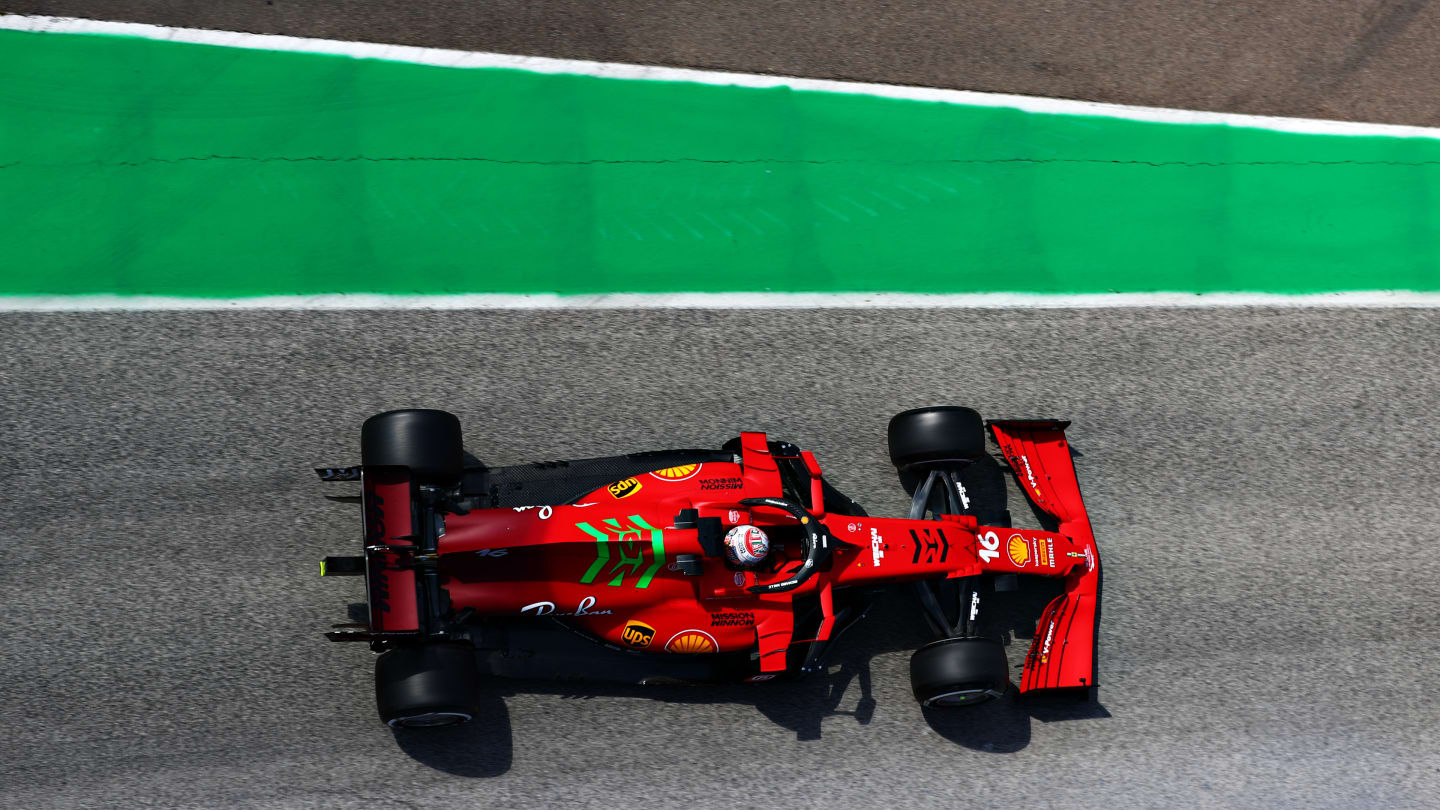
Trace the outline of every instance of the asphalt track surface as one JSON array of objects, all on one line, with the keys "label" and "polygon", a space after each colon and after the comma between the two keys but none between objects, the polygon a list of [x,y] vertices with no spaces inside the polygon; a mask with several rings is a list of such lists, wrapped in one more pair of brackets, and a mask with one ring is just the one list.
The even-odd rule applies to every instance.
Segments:
[{"label": "asphalt track surface", "polygon": [[[1430,412],[1440,390],[1434,310],[1067,310],[1060,311],[162,313],[0,315],[0,542],[8,618],[0,627],[6,665],[0,693],[0,807],[234,807],[1109,806],[1440,807],[1440,563],[1434,554],[1440,433]],[[878,512],[899,512],[905,500],[884,460],[883,427],[893,411],[939,401],[974,405],[990,416],[1054,415],[1076,420],[1070,435],[1106,565],[1099,702],[1088,707],[998,703],[959,713],[923,713],[908,696],[907,654],[925,638],[901,593],[847,639],[829,676],[796,683],[692,689],[487,683],[487,714],[465,729],[394,735],[373,717],[368,650],[325,642],[318,634],[362,596],[359,582],[316,578],[317,559],[357,548],[354,508],[330,503],[308,467],[356,459],[359,421],[384,408],[424,405],[457,411],[471,447],[493,464],[719,442],[741,429],[765,429],[812,448],[840,487]],[[347,2],[13,0],[5,10],[343,39],[950,87],[1235,112],[1439,125],[1440,11],[1421,0],[1336,5],[1310,0],[1056,4],[969,3]]]},{"label": "asphalt track surface", "polygon": [[1014,2],[1010,0],[952,0],[878,3],[871,0],[490,0],[464,3],[442,0],[8,0],[4,11],[485,51],[955,88],[1200,110],[1440,126],[1440,6],[1423,0],[1373,0],[1345,3],[1317,0],[1091,0],[1084,2]]},{"label": "asphalt track surface", "polygon": [[[0,315],[0,445],[6,621],[0,623],[6,665],[0,738],[0,805],[17,808],[214,807],[865,807],[1108,806],[1428,807],[1440,796],[1440,555],[1435,554],[1440,437],[1430,405],[1440,399],[1435,310],[945,310],[939,311],[252,312]],[[394,406],[444,406],[462,417],[468,446],[493,464],[718,443],[741,429],[764,429],[813,449],[840,487],[879,513],[906,505],[884,456],[883,429],[893,411],[939,401],[971,404],[991,416],[1066,416],[1106,567],[1098,704],[1052,706],[1004,702],[948,713],[923,713],[908,695],[908,651],[925,639],[906,597],[896,593],[842,649],[830,674],[807,681],[712,688],[486,683],[487,713],[465,729],[393,734],[373,715],[370,652],[320,637],[363,593],[356,579],[319,580],[317,559],[358,549],[356,507],[326,501],[310,466],[356,461],[360,420]]]}]

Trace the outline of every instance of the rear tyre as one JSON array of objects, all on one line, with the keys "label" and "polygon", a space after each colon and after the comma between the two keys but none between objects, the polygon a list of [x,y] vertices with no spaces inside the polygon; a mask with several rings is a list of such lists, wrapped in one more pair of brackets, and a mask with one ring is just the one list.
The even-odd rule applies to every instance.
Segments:
[{"label": "rear tyre", "polygon": [[932,463],[969,462],[985,454],[985,432],[983,420],[974,409],[956,406],[936,406],[905,411],[891,418],[888,429],[888,443],[890,456],[895,466],[902,470]]},{"label": "rear tyre", "polygon": [[464,458],[458,418],[445,411],[425,409],[407,409],[386,412],[370,417],[362,426],[362,464],[366,466],[404,466],[410,468],[413,478],[421,483],[452,484],[461,476]]},{"label": "rear tyre", "polygon": [[942,639],[926,645],[913,653],[910,665],[912,688],[916,700],[926,707],[945,708],[978,704],[1003,695],[1009,684],[1008,665],[1003,645],[996,639],[969,637]]},{"label": "rear tyre", "polygon": [[455,725],[470,721],[478,710],[475,692],[478,673],[473,648],[468,645],[443,643],[418,646],[402,646],[391,648],[379,656],[376,663],[376,700],[380,718],[393,728],[416,728]]}]

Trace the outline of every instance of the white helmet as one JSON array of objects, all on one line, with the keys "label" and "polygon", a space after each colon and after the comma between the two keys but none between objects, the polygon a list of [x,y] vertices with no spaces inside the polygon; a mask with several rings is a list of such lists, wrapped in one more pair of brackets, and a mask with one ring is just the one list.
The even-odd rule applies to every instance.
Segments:
[{"label": "white helmet", "polygon": [[751,525],[739,525],[729,530],[725,536],[725,555],[731,562],[741,566],[749,567],[759,564],[769,552],[769,543],[767,535],[758,527]]}]

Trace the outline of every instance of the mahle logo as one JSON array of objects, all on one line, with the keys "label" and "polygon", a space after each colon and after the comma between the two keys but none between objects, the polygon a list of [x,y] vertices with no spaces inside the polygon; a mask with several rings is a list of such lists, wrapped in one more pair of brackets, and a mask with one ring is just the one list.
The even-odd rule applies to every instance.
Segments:
[{"label": "mahle logo", "polygon": [[639,648],[644,648],[649,646],[653,640],[656,632],[652,626],[638,621],[632,620],[624,626],[621,636],[623,641],[628,645]]}]

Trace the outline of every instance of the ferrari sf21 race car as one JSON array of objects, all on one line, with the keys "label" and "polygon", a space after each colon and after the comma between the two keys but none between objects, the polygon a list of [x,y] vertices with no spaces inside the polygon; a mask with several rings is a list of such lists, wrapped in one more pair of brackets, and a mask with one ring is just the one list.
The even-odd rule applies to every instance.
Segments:
[{"label": "ferrari sf21 race car", "polygon": [[[1011,687],[1003,642],[976,631],[981,592],[1014,586],[1016,573],[1058,578],[1064,591],[1043,610],[1018,682],[1020,694],[1094,688],[1101,565],[1064,434],[1068,421],[984,421],[970,408],[942,406],[900,412],[888,424],[889,453],[913,499],[908,518],[874,517],[827,482],[813,454],[758,432],[743,433],[717,450],[677,450],[490,468],[463,449],[458,418],[441,410],[396,410],[373,416],[361,428],[361,466],[317,469],[322,480],[360,482],[364,520],[364,555],[325,558],[321,574],[365,576],[369,621],[334,626],[330,640],[368,642],[375,652],[378,714],[391,727],[427,727],[466,722],[476,713],[478,676],[558,677],[581,645],[584,670],[610,679],[642,683],[758,681],[822,671],[832,642],[864,615],[879,591],[904,582],[915,592],[936,639],[912,653],[910,670],[914,697],[928,707],[966,706],[1000,696]],[[1024,493],[1055,531],[1010,528],[1003,469],[985,453],[987,428]]]}]

